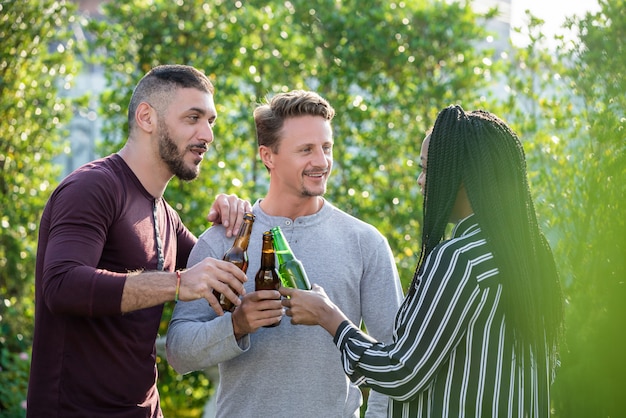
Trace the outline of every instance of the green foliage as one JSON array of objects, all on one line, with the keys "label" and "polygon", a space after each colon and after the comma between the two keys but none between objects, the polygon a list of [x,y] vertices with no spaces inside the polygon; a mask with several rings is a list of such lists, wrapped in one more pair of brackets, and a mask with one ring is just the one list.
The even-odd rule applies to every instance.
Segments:
[{"label": "green foliage", "polygon": [[557,393],[562,396],[561,416],[620,416],[626,408],[626,401],[623,396],[626,367],[622,349],[626,343],[626,336],[623,331],[623,320],[626,316],[626,263],[624,241],[626,233],[626,106],[624,70],[626,66],[626,2],[622,0],[599,1],[601,11],[569,23],[578,26],[581,42],[569,48],[565,56],[573,65],[567,76],[572,90],[581,101],[572,123],[572,135],[578,148],[574,165],[576,172],[572,174],[578,181],[570,185],[577,211],[571,214],[575,224],[567,231],[566,251],[572,270],[572,278],[569,295],[568,348],[563,357],[563,371]]},{"label": "green foliage", "polygon": [[2,377],[0,387],[0,418],[13,418],[25,416],[26,404],[26,395],[29,370],[29,363],[30,357],[27,352],[13,352],[5,347],[0,347],[0,376]]},{"label": "green foliage", "polygon": [[61,150],[63,127],[71,118],[70,102],[56,93],[69,89],[78,69],[73,53],[75,45],[68,31],[71,24],[75,23],[73,15],[75,6],[64,1],[43,0],[36,2],[11,1],[0,3],[0,113],[0,205],[2,211],[0,218],[0,378],[2,389],[0,393],[0,416],[18,416],[17,411],[22,411],[26,396],[27,368],[19,355],[29,349],[32,339],[35,259],[38,221],[48,195],[55,185],[59,171],[50,160]]},{"label": "green foliage", "polygon": [[626,193],[626,100],[623,94],[626,84],[623,72],[626,64],[625,44],[626,14],[623,0],[601,2],[601,12],[569,20],[568,27],[577,31],[580,41],[572,43],[562,39],[553,55],[540,45],[546,40],[541,31],[542,20],[530,19],[531,44],[516,53],[512,61],[514,65],[508,72],[512,95],[505,107],[518,132],[523,132],[533,190],[537,198],[537,208],[555,253],[566,295],[566,337],[561,356],[562,366],[558,373],[553,392],[555,417],[620,416],[626,408],[623,392],[626,366],[621,349],[626,342],[626,338],[621,329],[626,313],[625,257],[626,211],[624,200]]}]

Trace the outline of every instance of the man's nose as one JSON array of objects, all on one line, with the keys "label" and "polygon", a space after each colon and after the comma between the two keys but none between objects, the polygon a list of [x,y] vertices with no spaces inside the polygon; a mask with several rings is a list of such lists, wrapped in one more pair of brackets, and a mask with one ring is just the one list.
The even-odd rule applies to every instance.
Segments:
[{"label": "man's nose", "polygon": [[200,134],[199,137],[200,140],[208,144],[212,143],[214,141],[214,137],[212,125],[208,122],[202,129]]},{"label": "man's nose", "polygon": [[313,153],[313,163],[315,166],[322,167],[327,167],[329,163],[328,164],[328,159],[331,158],[325,151],[324,148],[319,147],[321,148],[316,148],[314,152]]}]

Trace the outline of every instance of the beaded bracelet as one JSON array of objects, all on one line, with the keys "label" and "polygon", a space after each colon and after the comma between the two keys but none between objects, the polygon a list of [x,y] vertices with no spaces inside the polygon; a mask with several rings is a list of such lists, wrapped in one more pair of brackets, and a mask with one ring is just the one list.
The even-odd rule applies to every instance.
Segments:
[{"label": "beaded bracelet", "polygon": [[175,295],[174,301],[177,303],[179,299],[179,295],[181,279],[181,275],[180,271],[176,271],[177,281]]}]

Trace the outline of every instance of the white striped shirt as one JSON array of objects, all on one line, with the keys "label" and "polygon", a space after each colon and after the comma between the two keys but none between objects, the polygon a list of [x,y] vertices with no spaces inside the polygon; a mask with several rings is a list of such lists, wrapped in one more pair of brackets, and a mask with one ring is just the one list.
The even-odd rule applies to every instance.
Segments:
[{"label": "white striped shirt", "polygon": [[356,384],[363,384],[390,396],[389,417],[549,417],[549,387],[551,372],[544,359],[539,365],[527,349],[521,359],[514,355],[512,332],[508,331],[501,301],[504,289],[496,264],[474,216],[470,216],[458,223],[453,232],[453,238],[439,244],[428,257],[416,288],[409,292],[396,317],[393,343],[385,345],[377,342],[346,321],[339,328],[334,341],[341,351],[344,370]]}]

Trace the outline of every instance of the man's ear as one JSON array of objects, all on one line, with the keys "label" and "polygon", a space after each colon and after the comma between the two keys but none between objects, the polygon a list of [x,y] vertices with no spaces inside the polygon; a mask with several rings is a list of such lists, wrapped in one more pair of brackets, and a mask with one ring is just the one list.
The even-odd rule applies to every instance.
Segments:
[{"label": "man's ear", "polygon": [[261,159],[261,160],[268,169],[273,168],[273,153],[269,147],[264,145],[260,145],[262,146],[259,146],[259,155]]},{"label": "man's ear", "polygon": [[156,127],[157,118],[155,109],[152,106],[145,102],[141,102],[138,106],[135,113],[135,121],[138,127],[148,133],[152,133]]}]

